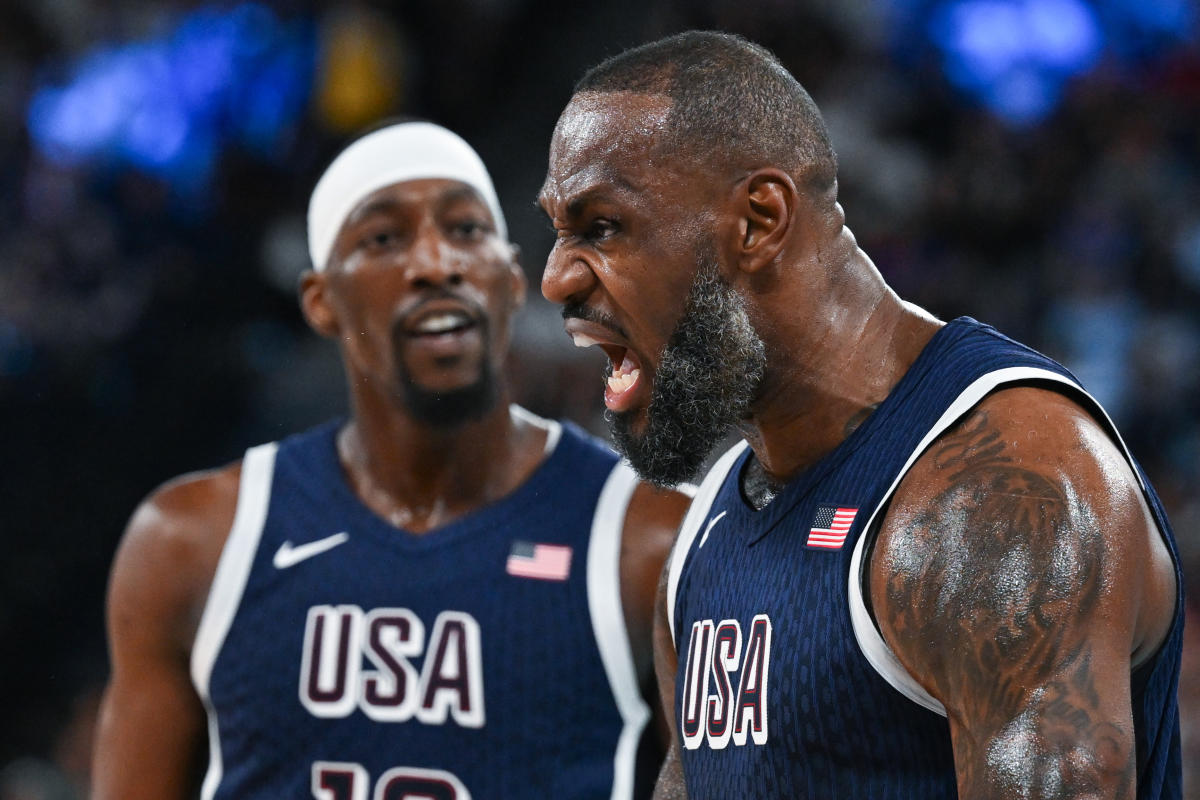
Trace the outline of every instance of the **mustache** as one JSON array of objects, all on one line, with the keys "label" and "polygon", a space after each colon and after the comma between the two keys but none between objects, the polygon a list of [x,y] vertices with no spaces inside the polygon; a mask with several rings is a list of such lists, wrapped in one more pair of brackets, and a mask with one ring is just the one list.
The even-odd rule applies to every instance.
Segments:
[{"label": "mustache", "polygon": [[486,324],[488,317],[486,310],[477,301],[442,287],[430,289],[401,308],[396,314],[393,320],[393,327],[402,327],[414,316],[424,311],[425,307],[434,302],[443,301],[451,301],[463,306],[477,322]]},{"label": "mustache", "polygon": [[564,305],[561,312],[563,320],[576,319],[600,325],[618,334],[624,339],[628,339],[628,335],[623,328],[613,316],[589,307],[578,301],[573,301]]}]

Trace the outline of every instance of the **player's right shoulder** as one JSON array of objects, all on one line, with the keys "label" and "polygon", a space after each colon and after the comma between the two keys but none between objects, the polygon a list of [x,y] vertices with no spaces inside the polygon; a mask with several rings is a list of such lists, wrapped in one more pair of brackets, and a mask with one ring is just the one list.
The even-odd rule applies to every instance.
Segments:
[{"label": "player's right shoulder", "polygon": [[180,647],[188,648],[236,512],[241,463],[237,462],[221,468],[179,476],[154,489],[134,510],[117,550],[111,572],[109,590],[110,624],[163,625]]},{"label": "player's right shoulder", "polygon": [[236,509],[241,467],[239,461],[224,467],[186,474],[169,480],[152,491],[136,508],[126,529],[122,547],[162,550],[164,556],[173,553],[197,555],[202,551],[214,548],[219,552],[231,527]]}]

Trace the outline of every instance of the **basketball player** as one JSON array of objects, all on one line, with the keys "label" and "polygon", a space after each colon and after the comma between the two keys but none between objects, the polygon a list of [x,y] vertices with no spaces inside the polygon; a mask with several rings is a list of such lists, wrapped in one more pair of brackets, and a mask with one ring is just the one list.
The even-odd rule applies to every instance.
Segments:
[{"label": "basketball player", "polygon": [[664,579],[657,656],[675,730],[656,796],[702,798],[1179,798],[1180,776],[1177,700],[1182,622],[1179,563],[1162,507],[1104,413],[1063,367],[968,317],[944,323],[894,295],[848,230],[837,197],[836,162],[820,114],[807,93],[766,50],[733,36],[693,31],[615,56],[586,74],[557,123],[540,200],[559,233],[541,284],[545,296],[563,305],[566,327],[577,343],[599,345],[613,362],[605,398],[617,439],[643,477],[666,485],[690,476],[730,423],[746,437],[714,466],[687,515]]},{"label": "basketball player", "polygon": [[449,130],[424,122],[392,125],[361,137],[335,159],[311,194],[308,241],[315,270],[302,277],[301,303],[310,326],[339,344],[349,385],[350,418],[250,450],[234,466],[178,478],[153,493],[134,514],[114,562],[108,607],[112,663],[95,760],[95,798],[317,798],[321,800],[513,798],[623,798],[632,797],[637,749],[649,715],[639,687],[654,684],[650,641],[656,580],[688,498],[642,484],[616,456],[569,424],[547,421],[511,404],[503,367],[513,317],[527,289],[488,174],[474,150]]}]

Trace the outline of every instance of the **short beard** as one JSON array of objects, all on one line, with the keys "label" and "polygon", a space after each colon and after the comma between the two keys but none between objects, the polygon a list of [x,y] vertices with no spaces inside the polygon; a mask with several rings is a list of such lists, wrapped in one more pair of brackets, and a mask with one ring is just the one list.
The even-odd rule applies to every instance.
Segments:
[{"label": "short beard", "polygon": [[439,429],[453,428],[482,418],[496,406],[499,394],[495,372],[485,354],[490,352],[489,333],[486,325],[482,331],[484,360],[478,377],[471,385],[444,392],[431,390],[415,382],[400,357],[399,362],[399,373],[401,388],[401,402],[409,414],[418,422]]},{"label": "short beard", "polygon": [[452,428],[482,418],[495,407],[498,396],[495,378],[490,367],[485,366],[478,380],[468,386],[448,392],[440,392],[429,390],[414,383],[405,372],[402,379],[405,408],[416,421],[440,429]]},{"label": "short beard", "polygon": [[708,456],[732,426],[747,415],[761,383],[766,364],[765,347],[751,325],[743,299],[721,277],[714,257],[703,258],[685,304],[684,310],[664,349],[653,382],[645,430],[641,435],[633,433],[634,413],[605,413],[615,443],[643,479],[659,486],[669,487],[694,478]]}]

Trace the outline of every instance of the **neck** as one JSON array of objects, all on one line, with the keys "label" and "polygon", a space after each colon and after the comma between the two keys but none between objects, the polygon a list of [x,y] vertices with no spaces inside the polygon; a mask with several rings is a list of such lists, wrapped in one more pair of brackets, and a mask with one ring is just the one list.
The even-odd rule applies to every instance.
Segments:
[{"label": "neck", "polygon": [[503,391],[495,407],[479,419],[439,429],[415,420],[396,407],[392,399],[353,397],[354,412],[351,421],[340,431],[337,442],[339,458],[352,489],[372,511],[392,524],[414,533],[423,533],[445,525],[516,490],[542,462],[548,429],[510,411],[507,391]]},{"label": "neck", "polygon": [[[813,273],[822,275],[820,287],[794,282],[770,297],[771,306],[761,310],[770,317],[762,326],[770,367],[750,417],[740,427],[770,481],[782,483],[804,471],[841,444],[891,392],[941,324],[921,309],[901,301],[886,284],[866,255],[854,245],[847,231],[846,259],[832,270],[824,260]],[[812,314],[796,315],[795,308],[819,309]]]}]

